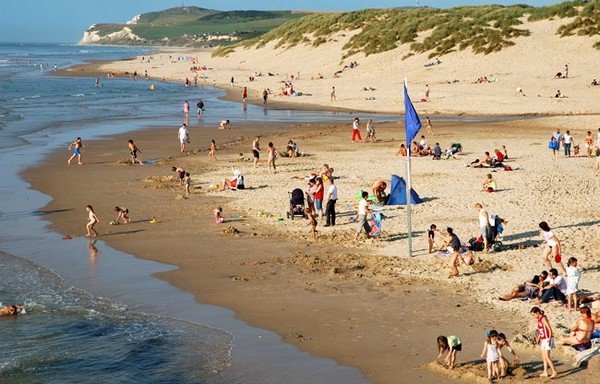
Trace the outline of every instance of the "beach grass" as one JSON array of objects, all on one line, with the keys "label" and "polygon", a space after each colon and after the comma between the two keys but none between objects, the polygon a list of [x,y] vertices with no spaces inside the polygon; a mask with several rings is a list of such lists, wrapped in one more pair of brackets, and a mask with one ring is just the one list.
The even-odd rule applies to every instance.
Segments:
[{"label": "beach grass", "polygon": [[[557,18],[575,18],[558,27],[557,33],[562,37],[574,34],[593,36],[599,35],[598,11],[600,5],[596,2],[572,1],[546,7],[535,8],[525,5],[503,6],[498,5],[468,6],[445,9],[423,8],[395,9],[369,9],[352,12],[309,15],[297,20],[292,20],[257,37],[239,44],[234,47],[261,48],[271,42],[275,42],[275,48],[290,48],[300,44],[311,45],[315,47],[334,40],[338,34],[355,33],[344,47],[343,59],[360,52],[367,56],[392,50],[404,44],[410,44],[410,51],[404,58],[420,53],[428,53],[430,58],[447,54],[454,51],[470,48],[477,54],[489,54],[513,45],[517,38],[530,35],[530,30],[519,27],[524,20],[535,21]],[[215,51],[214,56],[219,57],[231,53],[231,49],[226,51]],[[600,43],[595,43],[593,47],[600,49]],[[425,36],[422,40],[418,39],[420,35]]]}]

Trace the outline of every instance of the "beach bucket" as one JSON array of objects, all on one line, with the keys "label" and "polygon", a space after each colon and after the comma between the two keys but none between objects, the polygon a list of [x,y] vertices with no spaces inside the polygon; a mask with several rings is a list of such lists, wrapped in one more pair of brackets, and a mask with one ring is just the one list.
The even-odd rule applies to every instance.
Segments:
[{"label": "beach bucket", "polygon": [[216,189],[220,189],[220,185],[219,184],[215,184],[214,187]]}]

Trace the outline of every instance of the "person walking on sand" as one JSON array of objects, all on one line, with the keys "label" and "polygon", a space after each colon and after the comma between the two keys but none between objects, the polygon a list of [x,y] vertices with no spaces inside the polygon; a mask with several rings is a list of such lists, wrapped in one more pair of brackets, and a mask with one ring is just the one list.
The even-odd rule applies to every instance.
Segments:
[{"label": "person walking on sand", "polygon": [[95,224],[96,224],[100,221],[94,211],[93,207],[91,205],[87,205],[86,208],[87,213],[88,211],[88,222],[86,225],[86,236],[91,236],[96,237],[99,235],[98,234],[94,228]]},{"label": "person walking on sand", "polygon": [[480,232],[483,239],[484,245],[484,252],[487,253],[488,251],[488,240],[491,234],[490,230],[489,215],[487,211],[483,207],[482,203],[476,203],[475,208],[479,213],[479,220]]},{"label": "person walking on sand", "polygon": [[208,154],[208,158],[213,160],[216,161],[217,161],[217,159],[215,155],[217,150],[216,144],[214,138],[212,141],[211,139],[210,149]]},{"label": "person walking on sand", "polygon": [[336,91],[335,86],[332,86],[331,92],[330,95],[330,101],[336,101]]},{"label": "person walking on sand", "polygon": [[271,168],[273,173],[276,173],[276,160],[278,153],[272,142],[269,142],[267,150],[267,152],[268,168],[271,173]]},{"label": "person walking on sand", "polygon": [[373,121],[372,119],[369,119],[366,126],[366,134],[365,143],[366,141],[375,142],[376,140],[376,135],[374,126]]},{"label": "person walking on sand", "polygon": [[68,163],[70,166],[70,162],[76,157],[77,157],[79,166],[80,165],[82,165],[82,157],[81,150],[84,146],[80,137],[77,137],[76,141],[72,142],[69,146],[68,149],[73,151],[73,152],[72,156],[68,159]]},{"label": "person walking on sand", "polygon": [[543,248],[542,259],[548,269],[552,268],[552,264],[549,257],[552,254],[556,263],[561,263],[561,248],[560,241],[550,228],[547,222],[543,221],[539,223],[539,227],[544,240],[546,244]]},{"label": "person walking on sand", "polygon": [[242,98],[243,102],[246,102],[247,100],[248,94],[247,87],[243,87],[242,94]]},{"label": "person walking on sand", "polygon": [[352,142],[355,142],[356,137],[361,143],[363,141],[361,136],[360,133],[360,119],[357,117],[355,117],[353,122],[352,129]]},{"label": "person walking on sand", "polygon": [[327,201],[325,214],[326,222],[325,227],[335,226],[336,216],[335,206],[337,201],[338,195],[338,191],[336,185],[335,185],[332,177],[327,178],[328,187],[326,197]]},{"label": "person walking on sand", "polygon": [[190,142],[189,139],[189,133],[186,122],[185,124],[184,122],[180,128],[179,127],[178,134],[178,139],[180,143],[180,152],[184,153],[186,145]]},{"label": "person walking on sand", "polygon": [[593,141],[594,143],[594,140],[591,131],[587,131],[587,133],[584,139],[585,146],[587,151],[587,157],[592,157],[592,152],[594,148]]},{"label": "person walking on sand", "polygon": [[[553,332],[547,318],[542,310],[538,307],[534,307],[529,311],[537,319],[537,327],[538,331],[537,342],[540,346],[544,370],[540,377],[545,377],[553,379],[557,377],[557,372],[550,355],[551,350],[555,349],[555,345],[553,336]],[[548,368],[550,368],[551,374],[549,377],[548,373]]]},{"label": "person walking on sand", "polygon": [[354,241],[358,241],[358,238],[363,228],[364,228],[367,238],[370,238],[371,228],[368,222],[368,217],[370,213],[367,198],[369,197],[369,193],[367,191],[363,191],[361,195],[361,199],[359,203],[358,210],[356,218],[357,225],[355,234]]},{"label": "person walking on sand", "polygon": [[254,168],[256,168],[258,164],[260,156],[260,136],[256,136],[255,140],[253,142],[252,150],[254,161]]},{"label": "person walking on sand", "polygon": [[263,98],[263,104],[265,104],[266,105],[268,101],[268,96],[269,94],[267,89],[264,89],[262,94]]},{"label": "person walking on sand", "polygon": [[184,182],[185,193],[186,195],[190,195],[191,193],[191,180],[190,173],[188,172],[186,172],[184,178],[183,182]]},{"label": "person walking on sand", "polygon": [[432,124],[430,119],[427,115],[426,118],[426,131],[429,135],[433,135]]},{"label": "person walking on sand", "polygon": [[128,149],[129,149],[132,160],[132,164],[139,163],[139,164],[143,164],[143,163],[138,157],[138,153],[141,153],[141,150],[135,145],[133,140],[129,138],[128,143]]},{"label": "person walking on sand", "polygon": [[426,88],[425,91],[425,100],[428,101],[429,101],[429,97],[430,93],[429,85],[427,83],[425,87]]}]

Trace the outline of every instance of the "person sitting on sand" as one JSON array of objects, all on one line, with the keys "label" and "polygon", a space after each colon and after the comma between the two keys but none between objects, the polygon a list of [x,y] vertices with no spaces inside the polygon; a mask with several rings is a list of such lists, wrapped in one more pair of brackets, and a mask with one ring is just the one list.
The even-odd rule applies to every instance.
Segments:
[{"label": "person sitting on sand", "polygon": [[245,188],[244,179],[242,174],[240,170],[234,169],[232,166],[232,172],[234,176],[232,179],[224,178],[223,180],[223,184],[220,190],[224,190],[228,188],[232,190],[244,189]]},{"label": "person sitting on sand", "polygon": [[406,157],[407,155],[407,151],[406,147],[404,143],[402,143],[399,148],[399,149],[396,154],[396,156],[401,155],[402,157]]},{"label": "person sitting on sand", "polygon": [[439,144],[439,143],[436,142],[436,143],[432,150],[433,158],[433,160],[441,160],[442,150]]},{"label": "person sitting on sand", "polygon": [[0,316],[8,316],[17,315],[25,312],[23,306],[15,304],[13,304],[0,308]]},{"label": "person sitting on sand", "polygon": [[417,157],[421,156],[419,145],[416,141],[413,141],[410,147],[410,156],[413,157]]},{"label": "person sitting on sand", "polygon": [[558,345],[579,346],[584,346],[590,343],[591,338],[594,327],[594,321],[592,320],[592,316],[590,308],[586,307],[579,308],[580,318],[576,321],[575,325],[571,328],[568,336],[564,336],[559,339],[557,343]]},{"label": "person sitting on sand", "polygon": [[522,284],[520,284],[512,288],[510,292],[502,296],[498,296],[498,300],[503,301],[509,301],[516,298],[527,298],[525,297],[533,298],[537,297],[540,289],[541,284],[547,279],[548,275],[548,271],[543,271],[538,275],[536,275]]},{"label": "person sitting on sand", "polygon": [[375,197],[376,203],[381,205],[385,205],[389,196],[386,195],[385,190],[387,188],[387,184],[386,182],[382,180],[377,180],[372,187],[372,192]]},{"label": "person sitting on sand", "polygon": [[229,123],[230,125],[230,120],[226,119],[227,120],[221,120],[219,124],[219,129],[228,129]]},{"label": "person sitting on sand", "polygon": [[490,154],[487,150],[482,157],[482,158],[476,160],[467,165],[468,167],[481,168],[487,167],[491,167],[493,163],[493,159],[491,158]]},{"label": "person sitting on sand", "polygon": [[224,221],[222,210],[222,207],[219,207],[214,210],[214,214],[215,220],[217,224],[223,223]]},{"label": "person sitting on sand", "polygon": [[493,178],[491,174],[487,174],[486,179],[483,184],[481,191],[487,192],[491,193],[496,191],[497,187],[496,181]]}]

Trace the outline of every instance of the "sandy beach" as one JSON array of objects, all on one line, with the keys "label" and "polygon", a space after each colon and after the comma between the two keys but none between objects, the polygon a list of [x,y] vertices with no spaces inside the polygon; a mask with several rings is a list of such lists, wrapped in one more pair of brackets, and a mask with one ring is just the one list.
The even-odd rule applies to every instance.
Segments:
[{"label": "sandy beach", "polygon": [[[431,141],[462,143],[464,150],[456,160],[413,159],[413,187],[425,201],[413,208],[414,257],[408,258],[405,207],[385,207],[382,238],[351,243],[355,226],[349,219],[357,207],[356,193],[393,173],[404,175],[404,159],[394,156],[402,136],[400,123],[377,124],[377,143],[350,143],[350,124],[303,123],[290,126],[246,126],[228,130],[191,128],[191,153],[179,154],[175,127],[133,133],[135,142],[142,150],[142,159],[152,161],[142,166],[128,166],[127,135],[86,143],[84,166],[66,166],[66,153],[56,153],[46,164],[25,173],[34,186],[55,198],[45,209],[56,231],[76,237],[85,234],[85,204],[92,203],[100,217],[100,239],[119,249],[141,257],[181,266],[178,270],[160,276],[180,288],[194,293],[199,301],[229,307],[250,324],[273,330],[299,348],[358,368],[374,383],[395,382],[397,377],[437,383],[439,371],[423,369],[436,357],[434,338],[441,333],[459,334],[467,346],[459,362],[476,362],[486,329],[499,328],[511,337],[531,330],[530,303],[497,301],[496,297],[543,269],[537,223],[545,219],[558,231],[566,256],[576,255],[584,272],[580,287],[593,293],[598,285],[597,261],[598,222],[590,208],[598,196],[598,175],[591,172],[592,159],[586,157],[552,160],[547,145],[549,119],[491,123],[437,123]],[[474,203],[482,202],[488,210],[508,220],[502,252],[480,255],[482,262],[461,270],[461,277],[448,281],[447,258],[427,253],[425,229],[433,222],[441,228],[452,226],[464,241],[479,231]],[[316,242],[310,238],[306,220],[281,220],[288,208],[290,189],[306,187],[304,177],[325,163],[334,167],[340,192],[338,226],[319,229],[321,236]],[[278,159],[278,174],[268,173],[264,160],[256,170],[249,161],[238,161],[241,152],[250,157],[251,141],[258,131],[264,147],[271,140],[282,149],[289,138],[297,142],[306,157]],[[464,167],[465,163],[502,144],[508,147],[512,172],[494,171],[500,189],[494,194],[479,192],[486,170]],[[230,176],[232,166],[243,171],[248,188],[243,191],[218,191],[211,187]],[[571,325],[577,316],[551,304],[544,305],[553,325]],[[193,194],[186,198],[170,167],[181,166],[192,174]],[[110,225],[115,204],[131,209],[132,223],[116,226]],[[474,368],[469,364],[452,375],[467,382],[473,369],[483,378],[483,365]],[[217,162],[207,160],[207,150],[211,137],[218,143]],[[559,372],[569,372],[571,357],[568,351],[559,358]],[[224,208],[225,223],[215,225],[212,212],[217,205]],[[539,359],[534,350],[521,345],[519,351],[531,361]],[[63,192],[72,177],[87,187]],[[566,119],[560,124],[579,126],[588,116],[576,122]],[[523,377],[536,377],[532,362]],[[567,376],[577,381],[589,373]],[[161,223],[148,223],[155,216]],[[554,203],[558,210],[547,210]]]},{"label": "sandy beach", "polygon": [[[349,115],[345,123],[249,124],[232,121],[230,130],[192,126],[189,154],[178,152],[176,125],[87,143],[85,166],[66,166],[67,152],[54,154],[46,163],[23,174],[33,187],[54,197],[46,208],[54,229],[68,236],[84,235],[85,204],[93,204],[100,218],[100,239],[127,253],[181,267],[158,277],[195,295],[198,301],[228,307],[249,324],[272,330],[300,349],[358,368],[374,383],[415,382],[434,383],[451,378],[466,382],[486,382],[485,367],[479,356],[486,329],[499,329],[511,338],[535,330],[529,302],[497,300],[500,295],[545,269],[538,223],[547,220],[562,243],[563,261],[574,255],[583,273],[579,287],[587,294],[598,295],[600,223],[594,209],[600,198],[600,174],[592,169],[595,158],[587,157],[583,142],[586,132],[598,133],[598,87],[589,86],[599,54],[588,38],[555,36],[559,21],[526,23],[532,34],[498,53],[477,56],[466,50],[442,56],[438,65],[424,66],[433,60],[421,54],[403,60],[407,47],[368,57],[359,54],[340,61],[349,32],[319,47],[238,49],[225,58],[214,58],[209,51],[173,50],[113,63],[97,62],[60,72],[78,76],[129,76],[136,72],[159,89],[161,81],[183,82],[186,77],[200,85],[226,88],[229,100],[240,101],[242,86],[249,89],[249,102],[262,106],[262,90],[271,89],[266,107],[343,111]],[[429,145],[461,143],[463,150],[455,159],[435,161],[428,157],[412,158],[412,184],[424,203],[412,206],[413,258],[408,255],[406,206],[384,206],[383,234],[378,238],[353,242],[358,193],[395,174],[406,177],[405,159],[395,154],[405,138],[403,122],[379,122],[376,112],[403,113],[402,84],[407,75],[411,96],[422,120],[431,115],[434,134],[422,131]],[[448,258],[427,251],[427,230],[433,222],[442,230],[451,226],[464,242],[479,234],[477,203],[507,221],[500,252],[478,254],[479,261],[472,266],[460,265],[461,275],[448,280]],[[339,192],[337,226],[318,225],[319,240],[312,240],[306,220],[286,220],[291,189],[306,188],[306,177],[326,163],[333,167]],[[456,370],[449,372],[435,363],[435,337],[441,334],[458,334],[465,345]],[[600,364],[596,357],[584,371],[572,366],[574,351],[566,348],[554,355],[562,382],[592,382]],[[539,349],[516,342],[523,363],[507,380],[541,382]],[[553,158],[547,142],[555,129],[569,130],[581,148],[580,156]],[[277,159],[277,174],[267,171],[264,151],[271,140],[282,153],[289,139],[295,141],[307,156]],[[465,167],[472,161],[505,145],[510,158],[504,163],[513,170]],[[552,303],[542,305],[556,333],[573,325],[578,315]],[[360,117],[363,137],[367,119],[374,118],[377,142],[350,142],[352,117]],[[242,170],[248,187],[243,191],[219,191],[215,186],[232,175],[231,168]],[[193,194],[187,197],[174,176],[173,165],[191,172]],[[145,166],[129,166],[126,142],[131,137],[140,146]],[[115,204],[131,209],[132,222],[125,225],[110,225]],[[262,159],[259,168],[252,167],[252,139],[261,135]],[[492,174],[499,186],[495,193],[480,192],[487,172]],[[280,90],[292,77],[297,96],[282,96]],[[218,162],[207,159],[209,140],[216,140]],[[442,116],[481,116],[470,121],[440,121]],[[212,213],[220,205],[226,222],[216,225]],[[334,78],[333,74],[352,60],[360,64]],[[63,191],[74,176],[85,188]],[[568,79],[553,78],[568,63],[570,70]],[[331,88],[336,88],[336,101],[331,101]],[[558,89],[567,97],[553,98]],[[489,116],[512,117],[490,121]],[[206,67],[193,73],[191,66]]]}]

